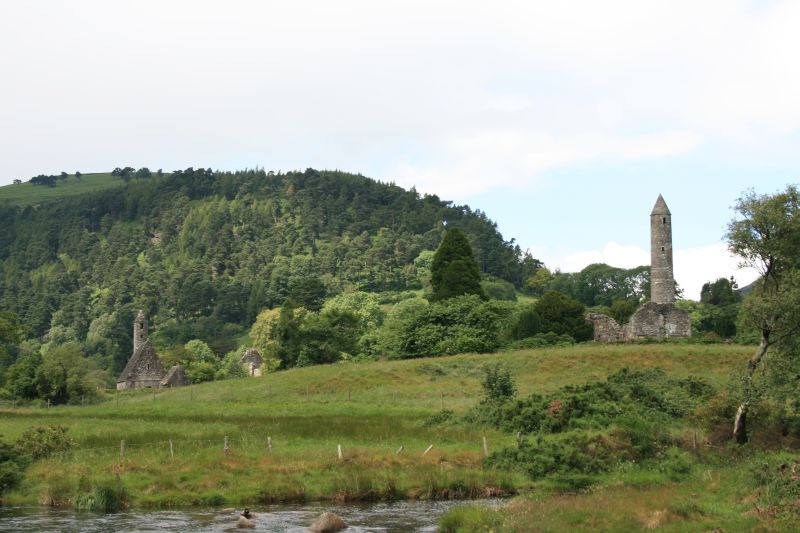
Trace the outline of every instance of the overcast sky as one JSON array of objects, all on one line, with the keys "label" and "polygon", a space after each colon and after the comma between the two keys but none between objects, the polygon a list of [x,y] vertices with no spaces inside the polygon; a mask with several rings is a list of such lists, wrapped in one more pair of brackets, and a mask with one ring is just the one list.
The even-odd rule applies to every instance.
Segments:
[{"label": "overcast sky", "polygon": [[42,173],[107,171],[117,166],[175,169],[191,166],[230,170],[258,166],[274,170],[338,168],[411,187],[484,210],[502,232],[554,268],[572,272],[598,260],[624,268],[649,262],[649,213],[658,194],[662,192],[673,213],[676,279],[694,299],[704,281],[734,274],[744,285],[754,274],[736,271],[722,240],[734,201],[747,187],[770,193],[800,180],[800,1],[681,0],[472,2],[401,1],[107,1],[63,0],[0,3],[0,185]]}]

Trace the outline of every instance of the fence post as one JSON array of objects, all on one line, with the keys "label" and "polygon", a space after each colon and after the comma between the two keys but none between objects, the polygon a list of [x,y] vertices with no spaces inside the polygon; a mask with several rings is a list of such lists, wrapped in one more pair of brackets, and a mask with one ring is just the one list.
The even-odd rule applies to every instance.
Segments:
[{"label": "fence post", "polygon": [[337,444],[337,447],[338,459],[341,461],[343,457],[341,444]]},{"label": "fence post", "polygon": [[125,446],[125,442],[126,441],[122,440],[120,442],[120,461],[121,463],[124,459]]},{"label": "fence post", "polygon": [[441,395],[441,409],[444,410],[444,393],[442,390]]},{"label": "fence post", "polygon": [[431,444],[422,454],[423,458],[433,447],[433,444]]},{"label": "fence post", "polygon": [[173,443],[171,438],[170,440],[169,438],[169,443],[170,453],[171,459],[174,459]]},{"label": "fence post", "polygon": [[120,406],[119,405],[119,390],[117,390],[116,393],[116,407]]},{"label": "fence post", "polygon": [[223,451],[226,455],[228,453],[229,449],[229,442],[228,437],[226,434],[224,437],[224,444]]},{"label": "fence post", "polygon": [[267,441],[268,447],[270,454],[272,451],[272,441],[271,436],[268,436]]},{"label": "fence post", "polygon": [[487,456],[489,455],[488,445],[487,440],[485,436],[483,436],[483,445],[484,455]]},{"label": "fence post", "polygon": [[404,449],[404,445],[401,445],[396,452],[396,456],[398,456],[402,453]]}]

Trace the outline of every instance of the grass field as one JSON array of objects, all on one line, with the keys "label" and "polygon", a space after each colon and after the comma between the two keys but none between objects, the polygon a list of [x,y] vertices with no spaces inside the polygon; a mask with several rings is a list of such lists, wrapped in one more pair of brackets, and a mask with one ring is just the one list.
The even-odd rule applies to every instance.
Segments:
[{"label": "grass field", "polygon": [[0,205],[7,204],[19,206],[35,205],[50,200],[124,186],[124,181],[118,178],[113,177],[108,173],[89,173],[83,175],[79,181],[73,174],[64,181],[59,183],[54,187],[50,187],[28,183],[14,184],[0,187]]},{"label": "grass field", "polygon": [[[8,503],[70,505],[81,492],[120,477],[134,507],[217,506],[312,500],[356,501],[401,498],[477,497],[515,492],[526,493],[496,517],[474,509],[476,526],[452,530],[479,531],[489,522],[503,521],[509,530],[575,530],[574,523],[595,524],[606,530],[626,530],[631,523],[645,528],[649,520],[679,532],[715,522],[726,531],[746,531],[762,522],[744,513],[751,507],[735,481],[747,472],[734,466],[712,462],[677,485],[658,473],[639,470],[611,473],[600,487],[582,495],[564,495],[519,474],[483,469],[482,437],[486,436],[491,450],[513,445],[514,437],[484,428],[461,425],[426,426],[425,419],[443,408],[463,412],[480,400],[483,366],[500,361],[510,369],[522,395],[603,378],[621,368],[661,367],[674,377],[699,376],[720,387],[747,361],[750,346],[654,344],[616,346],[585,345],[563,348],[528,350],[488,355],[462,355],[440,358],[309,367],[252,378],[202,384],[176,390],[124,392],[95,405],[51,408],[0,409],[0,434],[12,441],[31,425],[64,424],[78,445],[70,454],[33,463],[20,489],[5,495]],[[519,526],[536,515],[542,529]],[[120,440],[125,440],[124,458],[120,459]],[[225,435],[229,443],[229,453],[222,452]],[[422,452],[432,443],[433,449],[423,457]],[[343,457],[338,459],[337,446],[341,445]]]}]

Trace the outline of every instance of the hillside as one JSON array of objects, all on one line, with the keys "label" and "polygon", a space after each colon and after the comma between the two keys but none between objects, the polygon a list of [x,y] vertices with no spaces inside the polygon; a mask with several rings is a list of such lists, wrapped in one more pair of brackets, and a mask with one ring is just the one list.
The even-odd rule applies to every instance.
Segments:
[{"label": "hillside", "polygon": [[[0,309],[18,314],[27,330],[27,339],[50,334],[61,343],[71,340],[85,344],[86,352],[103,360],[98,363],[118,373],[131,353],[129,326],[137,309],[144,309],[165,347],[198,338],[209,343],[220,356],[235,347],[231,340],[250,327],[260,310],[282,304],[292,289],[306,280],[321,280],[328,296],[352,289],[378,293],[420,290],[425,282],[416,260],[438,247],[445,224],[462,229],[469,238],[483,272],[519,286],[539,264],[498,232],[495,224],[480,211],[354,174],[312,170],[280,174],[260,170],[231,173],[189,168],[172,174],[133,181],[126,187],[66,197],[28,207],[0,207]],[[69,181],[61,186],[33,190],[27,185],[4,187],[3,192],[19,187],[40,194],[59,193],[77,185]]]},{"label": "hillside", "polygon": [[0,186],[0,205],[24,207],[43,203],[68,197],[78,196],[100,191],[122,187],[125,183],[121,179],[112,177],[110,173],[88,173],[83,175],[78,180],[75,175],[71,175],[64,181],[58,182],[55,187],[37,185],[27,182],[12,185]]},{"label": "hillside", "polygon": [[[673,531],[713,526],[743,532],[759,524],[758,518],[742,514],[753,507],[744,498],[750,489],[744,479],[753,461],[766,461],[765,456],[748,452],[731,468],[724,448],[710,445],[706,431],[693,425],[670,428],[677,435],[695,433],[695,441],[704,443],[703,464],[684,472],[677,484],[667,469],[644,464],[609,473],[587,497],[551,492],[547,483],[534,482],[518,472],[483,468],[482,438],[486,436],[490,452],[515,446],[515,436],[477,424],[428,424],[424,421],[444,408],[463,415],[482,398],[480,384],[486,365],[499,363],[510,369],[521,395],[552,392],[565,385],[579,385],[603,378],[623,368],[662,368],[672,377],[702,376],[719,392],[751,349],[746,346],[651,345],[587,346],[501,353],[494,355],[467,355],[407,361],[328,365],[286,371],[268,376],[210,383],[169,391],[130,391],[86,407],[1,409],[0,432],[12,441],[31,425],[64,424],[77,442],[73,452],[34,463],[20,488],[6,495],[8,504],[43,502],[70,507],[83,492],[113,483],[117,474],[133,507],[143,507],[263,505],[279,501],[334,500],[341,502],[403,498],[475,497],[514,491],[534,492],[513,504],[511,517],[535,504],[540,521],[553,531],[576,526],[571,520],[591,513],[606,530],[630,530],[643,527],[651,515],[666,507]],[[704,495],[693,500],[691,511],[680,515],[692,492]],[[622,501],[634,486],[642,499]],[[124,458],[120,461],[120,441],[125,440]],[[230,449],[224,454],[222,446],[227,435]],[[337,445],[343,448],[342,460],[337,458]],[[429,444],[434,448],[422,457]]]}]

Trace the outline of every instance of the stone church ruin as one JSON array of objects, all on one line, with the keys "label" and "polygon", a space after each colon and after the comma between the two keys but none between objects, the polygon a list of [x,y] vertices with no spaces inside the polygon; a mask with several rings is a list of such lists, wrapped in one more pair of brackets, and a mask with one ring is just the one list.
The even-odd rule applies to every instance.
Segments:
[{"label": "stone church ruin", "polygon": [[676,287],[673,270],[673,256],[671,214],[662,196],[660,194],[650,216],[651,244],[651,299],[639,307],[625,326],[619,325],[611,316],[595,313],[588,313],[586,319],[594,325],[594,340],[600,342],[619,342],[648,337],[661,338],[689,338],[692,332],[689,313],[674,306]]},{"label": "stone church ruin", "polygon": [[131,357],[117,380],[117,390],[140,388],[178,387],[187,385],[191,383],[180,364],[173,366],[169,371],[165,370],[153,346],[148,337],[148,324],[144,312],[140,310],[134,321],[133,342],[133,353]]}]

